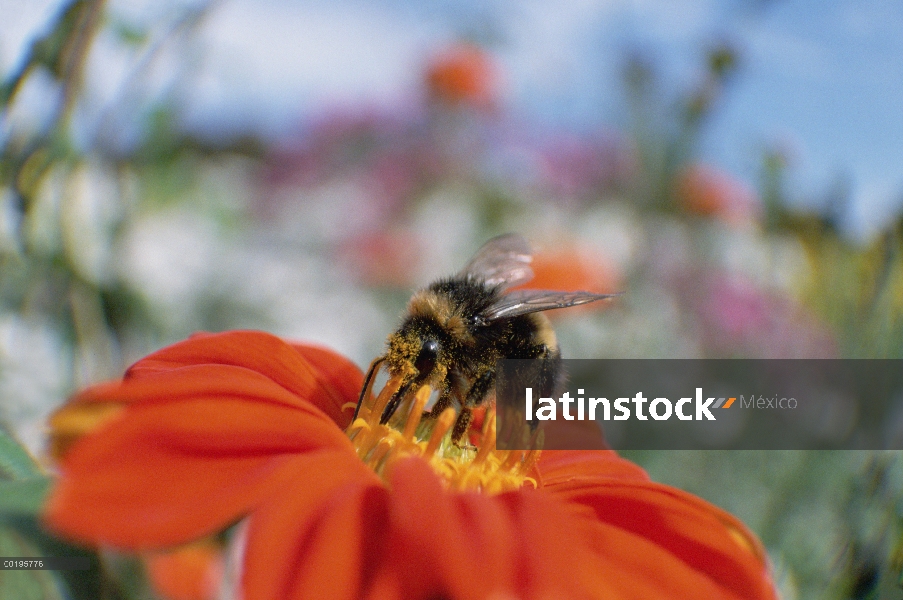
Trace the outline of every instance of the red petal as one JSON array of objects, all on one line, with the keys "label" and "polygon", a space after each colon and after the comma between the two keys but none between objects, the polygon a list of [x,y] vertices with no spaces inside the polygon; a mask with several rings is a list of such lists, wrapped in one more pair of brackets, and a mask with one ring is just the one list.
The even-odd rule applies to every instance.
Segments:
[{"label": "red petal", "polygon": [[525,491],[506,494],[499,498],[506,502],[517,523],[518,538],[514,541],[521,550],[520,567],[516,597],[541,599],[550,598],[623,599],[658,598],[664,596],[657,595],[641,581],[624,581],[623,574],[619,575],[616,566],[609,561],[606,552],[597,552],[594,545],[597,537],[591,535],[599,525],[589,515],[580,514],[579,507],[565,503],[548,493]]},{"label": "red petal", "polygon": [[280,495],[256,510],[250,521],[243,578],[245,600],[269,600],[273,598],[322,598],[356,600],[362,597],[361,590],[367,575],[368,563],[381,559],[376,545],[384,538],[386,493],[377,477],[355,457],[345,457],[310,472],[290,484]]},{"label": "red petal", "polygon": [[297,351],[315,368],[320,385],[326,392],[328,396],[328,401],[318,403],[318,407],[334,420],[341,429],[347,428],[354,413],[354,409],[343,409],[344,404],[357,402],[363,385],[364,374],[356,365],[346,358],[328,349],[310,345],[292,344],[293,348]]},{"label": "red petal", "polygon": [[158,595],[167,600],[216,600],[222,582],[225,564],[222,546],[211,538],[168,551],[154,553],[143,558],[148,577]]},{"label": "red petal", "polygon": [[575,480],[587,483],[596,479],[621,478],[648,481],[648,476],[643,469],[634,463],[618,456],[616,452],[609,450],[578,451],[551,450],[542,452],[537,467],[541,482],[544,487],[557,485]]},{"label": "red petal", "polygon": [[450,494],[445,492],[439,479],[430,467],[421,459],[400,461],[393,468],[390,480],[393,492],[391,517],[393,536],[390,559],[397,569],[406,574],[405,590],[413,597],[485,598],[493,593],[510,595],[515,583],[513,556],[517,547],[514,543],[514,525],[498,503],[478,494]]},{"label": "red petal", "polygon": [[160,350],[137,362],[126,372],[126,379],[137,379],[152,374],[191,365],[209,364],[238,366],[260,373],[295,395],[317,406],[344,428],[354,411],[342,413],[340,409],[343,404],[357,401],[363,378],[359,369],[342,356],[325,349],[297,344],[291,345],[271,334],[254,331],[230,331],[217,334],[197,334],[189,339]]},{"label": "red petal", "polygon": [[277,404],[320,417],[334,429],[338,430],[334,423],[313,403],[306,399],[311,395],[316,395],[319,391],[315,377],[298,377],[297,387],[305,386],[309,389],[306,394],[295,394],[260,373],[236,366],[217,364],[197,364],[153,373],[149,372],[138,378],[125,380],[118,383],[108,383],[90,387],[76,395],[70,403],[93,402],[109,402],[134,405],[153,403],[164,403],[189,400],[201,396],[213,397],[220,396],[243,398],[253,403]]},{"label": "red petal", "polygon": [[392,492],[390,545],[384,552],[404,583],[402,588],[408,598],[446,597],[456,600],[477,600],[489,597],[544,598],[603,598],[612,588],[603,586],[604,564],[592,550],[588,527],[596,524],[570,506],[549,495],[531,491],[492,496],[475,493],[450,493],[444,490],[435,474],[422,460],[412,459],[394,464],[390,478]]},{"label": "red petal", "polygon": [[454,600],[481,600],[488,597],[547,598],[611,598],[698,597],[729,597],[720,585],[661,546],[620,527],[600,523],[583,505],[569,504],[544,492],[519,492],[498,496],[446,492],[435,473],[420,459],[410,459],[393,464],[388,491],[375,481],[346,481],[324,472],[314,482],[298,481],[253,514],[247,548],[244,587],[247,599],[326,597],[351,600],[364,597],[379,600],[446,598]]},{"label": "red petal", "polygon": [[[217,364],[200,364],[159,371],[146,371],[142,376],[121,382],[100,384],[82,391],[51,417],[51,449],[56,460],[62,460],[70,447],[83,437],[101,430],[103,426],[128,415],[125,409],[128,405],[190,400],[201,397],[224,397],[243,398],[253,403],[275,403],[294,408],[322,419],[324,427],[332,429],[333,421],[310,402],[293,394],[262,374],[239,367]],[[316,397],[318,388],[316,380],[309,379],[312,395]]]},{"label": "red petal", "polygon": [[[560,498],[588,507],[602,524],[597,542],[600,553],[608,553],[611,559],[634,564],[637,579],[644,577],[649,582],[654,581],[650,573],[659,573],[663,588],[680,590],[688,597],[707,597],[756,599],[775,598],[775,593],[767,573],[763,551],[755,538],[737,518],[698,498],[671,487],[649,482],[597,478],[584,481],[574,480],[544,487]],[[712,589],[700,594],[703,585]],[[612,552],[613,547],[630,551]],[[636,556],[644,556],[643,561],[637,561]]]},{"label": "red petal", "polygon": [[46,510],[49,523],[62,533],[85,540],[129,548],[164,546],[186,541],[218,530],[236,520],[290,477],[303,475],[306,462],[323,451],[356,457],[350,440],[315,407],[288,403],[295,398],[262,376],[237,367],[200,366],[181,369],[122,384],[120,392],[124,398],[144,400],[131,405],[124,415],[73,446],[62,463],[62,476]]}]

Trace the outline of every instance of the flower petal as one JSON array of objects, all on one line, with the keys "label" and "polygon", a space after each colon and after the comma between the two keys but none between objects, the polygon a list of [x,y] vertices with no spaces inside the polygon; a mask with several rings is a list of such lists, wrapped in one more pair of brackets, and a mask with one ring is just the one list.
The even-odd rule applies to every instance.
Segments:
[{"label": "flower petal", "polygon": [[355,600],[362,597],[361,590],[367,577],[368,561],[380,558],[369,550],[384,538],[386,493],[377,477],[356,457],[335,454],[315,464],[283,490],[281,494],[256,510],[250,519],[242,584],[245,600],[269,600],[273,598],[299,598],[324,597],[339,600]]},{"label": "flower petal", "polygon": [[616,452],[609,450],[579,451],[549,450],[542,452],[537,465],[537,469],[542,486],[554,486],[576,480],[588,483],[597,479],[620,478],[648,481],[648,476],[643,469],[634,463],[620,457]]},{"label": "flower petal", "polygon": [[342,413],[341,406],[348,402],[356,402],[363,380],[362,372],[347,359],[327,349],[299,344],[290,344],[268,333],[253,331],[230,331],[216,334],[199,333],[184,341],[159,350],[134,364],[126,373],[125,379],[137,379],[148,375],[192,365],[210,364],[242,367],[261,374],[295,395],[317,406],[344,428],[354,412]]},{"label": "flower petal", "polygon": [[172,550],[152,553],[143,558],[149,579],[158,595],[167,600],[213,600],[217,599],[225,567],[222,545],[215,540],[207,538]]},{"label": "flower petal", "polygon": [[[111,401],[98,401],[89,402],[71,402],[55,412],[49,419],[49,426],[50,430],[48,443],[50,456],[57,462],[61,462],[69,450],[77,441],[120,416],[126,407],[125,403],[117,400]],[[117,388],[118,384],[107,384],[113,389]]]},{"label": "flower petal", "polygon": [[605,526],[583,505],[564,502],[562,498],[539,491],[526,490],[494,496],[471,493],[456,494],[443,491],[426,465],[413,460],[395,464],[391,477],[392,540],[384,552],[393,562],[393,571],[401,575],[406,598],[450,598],[456,600],[475,600],[489,597],[544,598],[635,599],[678,597],[731,598],[703,572],[692,569],[666,549],[617,527]]},{"label": "flower petal", "polygon": [[[126,405],[156,404],[183,401],[199,397],[214,397],[219,396],[243,398],[252,403],[276,404],[312,415],[317,415],[333,429],[338,429],[332,420],[312,402],[308,401],[308,395],[295,395],[261,373],[237,366],[216,364],[199,364],[153,373],[148,373],[137,379],[126,379],[122,382],[102,384],[88,388],[75,396],[70,403],[118,403]],[[307,379],[307,394],[316,395],[321,391],[315,379]]]},{"label": "flower petal", "polygon": [[611,587],[605,584],[605,564],[592,549],[591,526],[596,524],[578,507],[570,506],[550,495],[531,490],[493,496],[473,492],[451,493],[443,489],[437,477],[421,459],[409,459],[394,464],[390,478],[392,494],[390,543],[386,551],[394,571],[400,573],[407,598],[448,598],[456,600],[480,600],[488,597],[511,598],[610,598]]},{"label": "flower petal", "polygon": [[318,399],[328,410],[333,410],[335,403],[331,399],[334,395],[327,385],[320,385],[318,372],[312,368],[307,369],[308,373],[298,375],[297,389],[307,377],[308,396],[297,396],[262,373],[231,365],[219,364],[199,364],[163,369],[139,370],[140,375],[121,382],[104,383],[88,388],[75,396],[50,418],[50,445],[52,457],[60,461],[72,445],[86,435],[98,430],[124,414],[124,409],[134,403],[164,402],[206,396],[210,397],[218,395],[244,397],[252,401],[275,402],[320,415],[327,425],[332,419],[316,408],[316,402],[310,402],[308,398]]},{"label": "flower petal", "polygon": [[447,491],[431,468],[418,457],[394,463],[388,489],[376,480],[371,483],[341,481],[325,470],[311,482],[296,482],[281,495],[255,511],[251,519],[245,566],[244,590],[247,600],[323,597],[350,600],[361,598],[380,600],[446,598],[453,600],[482,600],[489,597],[548,598],[602,598],[612,588],[603,586],[604,564],[593,551],[586,525],[598,524],[551,496],[534,492],[489,496],[477,493],[455,493]]},{"label": "flower petal", "polygon": [[[123,415],[73,446],[61,465],[61,477],[45,511],[49,524],[61,533],[80,539],[133,549],[173,545],[216,531],[238,519],[290,477],[299,475],[310,456],[325,452],[357,458],[349,439],[321,412],[313,407],[297,406],[269,398],[280,388],[262,376],[237,367],[213,366],[186,367],[121,385],[119,392],[124,397],[144,400],[133,403]],[[222,379],[210,379],[211,369]]]},{"label": "flower petal", "polygon": [[356,365],[346,358],[328,349],[312,345],[290,344],[315,368],[320,385],[325,391],[326,398],[322,402],[318,402],[317,406],[333,419],[340,429],[345,429],[349,425],[355,409],[343,409],[344,404],[357,402],[363,385],[364,374]]},{"label": "flower petal", "polygon": [[[775,598],[775,592],[767,573],[764,552],[756,539],[737,518],[695,496],[661,484],[623,479],[590,479],[565,481],[543,487],[558,497],[589,508],[604,527],[599,529],[597,546],[613,560],[637,563],[639,568],[655,565],[658,573],[668,573],[662,582],[672,589],[677,582],[687,597],[710,597],[754,599]],[[712,589],[705,593],[698,593],[703,587]],[[644,557],[640,564],[636,559],[637,555]],[[624,554],[616,549],[631,549]]]},{"label": "flower petal", "polygon": [[399,572],[406,574],[404,590],[413,598],[447,597],[456,599],[488,597],[493,593],[510,595],[514,588],[516,575],[514,555],[516,551],[514,524],[499,503],[479,494],[452,494],[445,491],[438,477],[423,460],[409,459],[393,465],[390,481],[393,493],[391,510],[392,540],[388,558]]},{"label": "flower petal", "polygon": [[563,502],[558,498],[542,492],[525,490],[500,496],[510,507],[510,511],[516,515],[518,538],[515,543],[521,548],[519,582],[516,597],[541,599],[550,598],[578,598],[599,600],[664,598],[657,589],[631,572],[620,571],[619,566],[611,561],[607,552],[598,552],[598,524],[592,516],[580,511],[580,507]]}]

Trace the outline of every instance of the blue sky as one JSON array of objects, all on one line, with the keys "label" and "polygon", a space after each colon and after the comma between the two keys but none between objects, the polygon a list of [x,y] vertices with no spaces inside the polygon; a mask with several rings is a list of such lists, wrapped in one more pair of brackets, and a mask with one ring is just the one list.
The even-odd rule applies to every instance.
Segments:
[{"label": "blue sky", "polygon": [[[716,39],[728,40],[742,51],[742,68],[705,134],[703,151],[706,158],[745,178],[754,179],[764,147],[781,146],[792,156],[793,187],[801,198],[823,197],[840,178],[847,182],[857,203],[853,229],[865,233],[903,200],[903,4],[896,0],[685,0],[452,1],[350,0],[223,0],[213,4],[196,37],[161,53],[141,88],[148,96],[172,89],[178,73],[192,72],[193,88],[180,90],[194,126],[211,131],[257,130],[274,135],[289,125],[336,104],[392,104],[410,99],[426,54],[462,34],[473,34],[492,41],[506,72],[509,107],[519,117],[575,129],[620,124],[625,108],[617,74],[626,52],[639,50],[655,61],[673,90],[688,85],[696,74],[702,49]],[[60,6],[56,1],[0,0],[0,67],[6,73],[20,55],[23,45]],[[120,97],[136,60],[110,39],[99,39],[92,60],[88,88],[100,107]],[[158,33],[196,0],[110,0],[111,15],[127,23],[154,25]],[[31,92],[40,107],[41,87],[36,84]]]}]

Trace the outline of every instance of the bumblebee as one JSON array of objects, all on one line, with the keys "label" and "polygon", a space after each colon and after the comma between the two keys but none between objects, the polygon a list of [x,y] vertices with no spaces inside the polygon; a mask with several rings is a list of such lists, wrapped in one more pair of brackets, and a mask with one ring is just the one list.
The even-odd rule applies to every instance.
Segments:
[{"label": "bumblebee", "polygon": [[454,402],[461,406],[452,433],[452,441],[460,446],[472,418],[472,410],[490,396],[495,383],[497,362],[502,359],[537,359],[544,381],[539,389],[549,393],[561,377],[560,354],[554,331],[543,311],[579,305],[606,299],[618,294],[597,294],[581,291],[508,290],[532,279],[532,254],[528,242],[518,234],[507,234],[492,239],[483,245],[463,269],[451,277],[439,280],[412,295],[400,327],[388,337],[386,354],[375,359],[368,370],[354,417],[370,393],[376,373],[385,366],[390,378],[387,386],[396,389],[381,414],[380,423],[386,425],[401,404],[425,385],[438,392],[438,398],[428,416],[435,418]]}]

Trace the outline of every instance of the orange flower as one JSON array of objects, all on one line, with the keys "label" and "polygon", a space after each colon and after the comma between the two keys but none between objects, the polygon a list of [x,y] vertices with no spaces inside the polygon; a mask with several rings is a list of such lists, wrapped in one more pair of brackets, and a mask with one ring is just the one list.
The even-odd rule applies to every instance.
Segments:
[{"label": "orange flower", "polygon": [[760,208],[758,199],[755,193],[748,185],[725,172],[712,166],[704,164],[694,164],[678,172],[675,183],[675,191],[678,200],[685,210],[693,214],[716,217],[729,224],[740,225],[751,223],[757,219]]},{"label": "orange flower", "polygon": [[434,58],[427,68],[426,75],[426,85],[432,97],[451,105],[467,104],[477,107],[491,107],[496,100],[498,75],[491,59],[485,51],[473,44],[459,44],[446,50]]},{"label": "orange flower", "polygon": [[612,293],[620,291],[621,279],[615,266],[601,254],[588,248],[572,244],[537,252],[530,267],[534,270],[534,278],[524,286],[532,289],[583,290],[599,293]]},{"label": "orange flower", "polygon": [[[595,250],[578,244],[569,244],[565,243],[555,247],[541,250],[534,255],[531,267],[534,273],[534,278],[520,287],[528,289],[567,290],[583,290],[596,293],[616,293],[621,291],[622,279],[616,264]],[[552,319],[559,317],[572,316],[577,313],[599,311],[604,305],[591,303],[571,308],[565,311],[550,311],[546,313]]]},{"label": "orange flower", "polygon": [[448,442],[454,413],[444,413],[431,428],[419,422],[426,393],[388,425],[378,425],[378,416],[392,389],[368,400],[354,423],[345,405],[356,400],[363,374],[347,360],[324,349],[289,344],[261,332],[231,332],[194,337],[140,360],[118,384],[94,387],[78,395],[59,413],[58,420],[99,403],[120,403],[124,408],[97,429],[74,442],[62,458],[59,479],[46,508],[47,525],[65,537],[136,552],[182,544],[219,531],[243,518],[248,518],[242,586],[245,600],[322,597],[339,599],[482,598],[775,598],[760,545],[737,519],[689,494],[650,481],[641,469],[609,452],[495,452],[493,414],[488,413],[480,449],[461,449]]},{"label": "orange flower", "polygon": [[157,593],[167,600],[216,600],[224,574],[225,562],[221,546],[216,540],[204,539],[170,551],[152,553],[144,557],[148,577]]},{"label": "orange flower", "polygon": [[347,265],[359,281],[368,286],[392,286],[402,288],[412,287],[412,266],[416,266],[421,255],[420,241],[415,235],[401,231],[390,232],[385,230],[366,232],[356,235],[341,246],[339,253],[340,260]]}]

